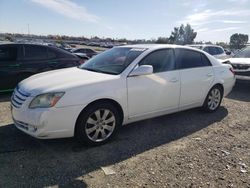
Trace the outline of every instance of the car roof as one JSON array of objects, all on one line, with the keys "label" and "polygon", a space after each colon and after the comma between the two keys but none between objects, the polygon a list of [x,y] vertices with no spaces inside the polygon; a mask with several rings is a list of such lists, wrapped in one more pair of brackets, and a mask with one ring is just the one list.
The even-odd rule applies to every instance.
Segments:
[{"label": "car roof", "polygon": [[189,49],[194,51],[198,51],[203,53],[204,52],[198,49],[193,48],[189,46],[176,45],[172,44],[136,44],[134,45],[129,45],[119,46],[117,47],[124,48],[124,47],[131,48],[144,48],[150,50],[155,50],[165,48],[170,48],[174,49],[176,48]]},{"label": "car roof", "polygon": [[138,44],[134,45],[128,45],[113,47],[116,48],[142,48],[146,49],[150,51],[158,50],[159,49],[170,48],[174,49],[177,48],[186,49],[199,52],[206,55],[206,56],[210,61],[213,65],[213,66],[222,64],[218,61],[218,60],[206,52],[205,52],[202,50],[188,46],[184,46],[171,44]]},{"label": "car roof", "polygon": [[193,45],[193,47],[197,46],[208,47],[218,47],[222,48],[222,47],[218,45],[208,44],[194,44],[190,45],[187,45],[192,47]]}]

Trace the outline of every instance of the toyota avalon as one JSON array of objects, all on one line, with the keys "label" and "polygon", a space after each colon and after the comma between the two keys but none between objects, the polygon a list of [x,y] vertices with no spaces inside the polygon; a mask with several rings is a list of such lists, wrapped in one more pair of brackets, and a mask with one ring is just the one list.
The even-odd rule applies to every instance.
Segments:
[{"label": "toyota avalon", "polygon": [[205,52],[200,50],[188,47],[173,45],[132,45],[128,46],[115,47],[96,56],[78,67],[69,68],[42,73],[32,76],[18,84],[12,96],[12,114],[14,122],[17,128],[26,133],[37,138],[44,139],[68,137],[76,137],[80,142],[92,145],[97,145],[105,143],[112,138],[120,126],[137,121],[197,107],[201,107],[208,112],[215,112],[220,106],[223,96],[226,96],[233,88],[235,81],[235,77],[231,65],[226,64],[222,64],[212,56]]}]

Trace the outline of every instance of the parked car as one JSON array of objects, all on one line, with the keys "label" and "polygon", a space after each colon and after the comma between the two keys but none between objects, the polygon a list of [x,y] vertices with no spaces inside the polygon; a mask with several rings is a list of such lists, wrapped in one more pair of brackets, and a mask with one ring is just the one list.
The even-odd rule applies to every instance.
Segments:
[{"label": "parked car", "polygon": [[26,78],[34,74],[50,70],[76,66],[80,65],[82,60],[75,55],[58,48],[43,45],[27,44],[16,44],[1,44],[0,47],[0,92],[12,90],[16,87],[17,83]]},{"label": "parked car", "polygon": [[81,60],[81,64],[86,63],[84,62],[90,59],[86,54],[82,53],[72,53],[79,57],[82,61]]},{"label": "parked car", "polygon": [[30,135],[42,139],[68,137],[76,136],[81,142],[93,145],[103,144],[111,139],[121,125],[149,118],[197,107],[201,107],[208,112],[214,112],[219,108],[222,98],[230,92],[235,82],[235,78],[231,65],[221,63],[213,57],[208,54],[196,49],[187,47],[171,45],[132,45],[128,46],[115,47],[98,55],[79,67],[71,68],[43,73],[35,75],[21,82],[15,90],[11,99],[13,120],[17,128]]},{"label": "parked car", "polygon": [[193,47],[204,51],[208,53],[218,59],[225,59],[230,58],[231,53],[230,51],[226,51],[225,53],[225,51],[222,47],[215,45],[209,45],[205,44],[203,45],[190,45],[188,46]]},{"label": "parked car", "polygon": [[86,56],[90,57],[88,58],[92,58],[92,57],[98,54],[99,53],[95,51],[95,50],[87,48],[78,48],[70,50],[74,53],[81,53],[86,54]]},{"label": "parked car", "polygon": [[250,47],[248,47],[244,49],[236,54],[236,55],[229,59],[229,63],[232,65],[236,75],[236,78],[242,80],[246,80],[250,81]]}]

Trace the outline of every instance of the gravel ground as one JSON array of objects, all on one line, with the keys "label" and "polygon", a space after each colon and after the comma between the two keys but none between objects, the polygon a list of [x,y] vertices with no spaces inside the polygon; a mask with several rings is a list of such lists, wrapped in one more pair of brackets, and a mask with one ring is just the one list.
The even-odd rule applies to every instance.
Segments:
[{"label": "gravel ground", "polygon": [[[186,111],[131,124],[123,127],[112,141],[105,145],[98,147],[88,147],[80,146],[74,139],[38,140],[20,132],[12,124],[9,105],[9,96],[0,96],[0,187],[45,187],[49,186],[60,187],[173,187],[250,187],[250,84],[244,83],[237,83],[232,93],[223,101],[222,106],[216,113],[209,114],[196,109]],[[110,175],[105,174],[101,167],[106,167],[115,173]]]}]

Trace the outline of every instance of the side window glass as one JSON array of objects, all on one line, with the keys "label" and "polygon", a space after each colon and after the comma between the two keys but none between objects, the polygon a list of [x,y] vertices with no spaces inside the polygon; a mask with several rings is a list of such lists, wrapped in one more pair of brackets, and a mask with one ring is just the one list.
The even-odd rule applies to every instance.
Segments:
[{"label": "side window glass", "polygon": [[8,61],[13,61],[17,59],[17,48],[15,47],[11,47],[5,46],[7,47],[0,47],[0,61],[6,61],[10,60]]},{"label": "side window glass", "polygon": [[172,49],[165,49],[163,50],[158,50],[154,52],[151,53],[142,60],[139,64],[140,65],[152,65],[154,73],[169,71],[174,70],[175,68],[175,66],[174,53]]},{"label": "side window glass", "polygon": [[201,56],[202,62],[204,65],[205,66],[211,66],[211,62],[209,60],[204,54],[200,54]]},{"label": "side window glass", "polygon": [[52,50],[48,48],[48,59],[55,59],[56,57],[56,52],[55,52]]},{"label": "side window glass", "polygon": [[195,68],[200,67],[209,66],[210,62],[208,60],[204,55],[199,52],[194,51],[190,50],[182,49],[176,49],[176,60],[179,68],[182,69]]},{"label": "side window glass", "polygon": [[26,45],[28,46],[24,46],[25,50],[25,59],[30,60],[42,60],[47,59],[47,51],[45,47],[41,46]]},{"label": "side window glass", "polygon": [[209,53],[212,55],[217,55],[217,51],[215,47],[209,47]]},{"label": "side window glass", "polygon": [[205,47],[203,50],[208,53],[209,53],[209,51],[208,47]]},{"label": "side window glass", "polygon": [[224,52],[222,48],[217,47],[217,54],[223,54]]}]

